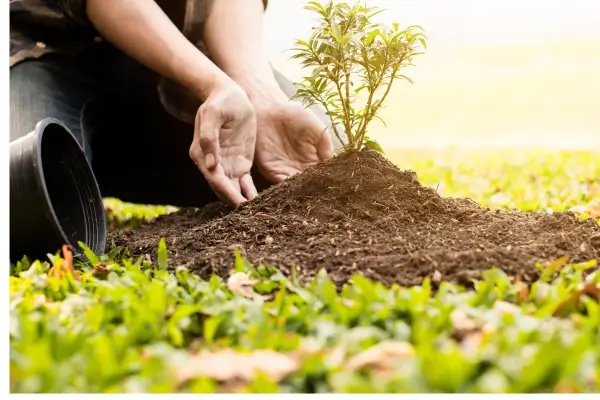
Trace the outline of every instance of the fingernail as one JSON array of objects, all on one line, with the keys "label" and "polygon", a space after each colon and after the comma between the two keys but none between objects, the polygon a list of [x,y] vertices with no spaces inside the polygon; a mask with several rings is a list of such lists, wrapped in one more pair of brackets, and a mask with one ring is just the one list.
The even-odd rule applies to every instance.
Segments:
[{"label": "fingernail", "polygon": [[215,158],[213,154],[211,153],[207,154],[206,153],[205,159],[206,167],[210,169],[212,169],[215,165]]}]

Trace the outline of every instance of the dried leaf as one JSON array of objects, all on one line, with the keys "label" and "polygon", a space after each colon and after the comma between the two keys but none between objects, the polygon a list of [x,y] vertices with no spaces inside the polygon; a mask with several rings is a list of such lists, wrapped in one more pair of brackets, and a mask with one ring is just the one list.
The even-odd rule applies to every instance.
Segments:
[{"label": "dried leaf", "polygon": [[481,330],[476,330],[466,335],[460,343],[461,349],[466,353],[470,354],[474,354],[481,346],[483,342],[484,334]]},{"label": "dried leaf", "polygon": [[593,218],[600,218],[600,199],[595,199],[590,202],[584,205],[572,207],[569,211],[580,214],[585,214],[589,215]]},{"label": "dried leaf", "polygon": [[68,245],[63,245],[62,247],[63,259],[60,265],[55,264],[49,271],[49,275],[53,276],[53,277],[58,279],[62,279],[65,273],[70,273],[75,280],[79,281],[79,272],[74,269],[73,264],[73,254]]},{"label": "dried leaf", "polygon": [[251,280],[247,273],[241,272],[236,272],[230,276],[228,280],[227,285],[230,291],[235,294],[239,294],[245,297],[249,298],[253,298],[256,294],[253,290],[252,286],[260,281],[255,280]]},{"label": "dried leaf", "polygon": [[96,273],[100,275],[108,275],[109,271],[106,263],[99,263],[94,266],[94,273]]},{"label": "dried leaf", "polygon": [[479,325],[474,321],[468,317],[466,313],[460,310],[456,309],[451,313],[450,317],[452,325],[455,331],[460,331],[464,332],[467,331],[471,331],[477,329]]},{"label": "dried leaf", "polygon": [[530,288],[528,284],[521,281],[520,277],[517,277],[515,284],[519,289],[517,291],[517,296],[518,300],[524,302],[528,300],[530,293]]},{"label": "dried leaf", "polygon": [[204,351],[190,357],[187,362],[173,366],[177,381],[181,383],[199,377],[206,377],[219,382],[227,382],[237,380],[251,382],[260,371],[275,382],[279,382],[288,375],[298,370],[299,366],[298,360],[290,355],[275,352],[271,350],[259,350],[252,353],[240,353],[230,349],[224,349],[216,352]]},{"label": "dried leaf", "polygon": [[563,317],[568,315],[569,311],[575,309],[579,309],[581,296],[585,295],[599,302],[600,302],[600,285],[590,282],[585,284],[578,290],[557,306],[553,316],[558,317]]},{"label": "dried leaf", "polygon": [[492,309],[497,312],[501,314],[513,314],[519,311],[520,310],[518,306],[514,305],[514,304],[503,301],[496,301],[494,304]]},{"label": "dried leaf", "polygon": [[394,369],[394,360],[412,358],[415,353],[414,349],[409,342],[391,341],[389,342],[382,342],[350,358],[346,364],[346,367],[351,371],[359,370],[367,366],[373,369],[384,370]]}]

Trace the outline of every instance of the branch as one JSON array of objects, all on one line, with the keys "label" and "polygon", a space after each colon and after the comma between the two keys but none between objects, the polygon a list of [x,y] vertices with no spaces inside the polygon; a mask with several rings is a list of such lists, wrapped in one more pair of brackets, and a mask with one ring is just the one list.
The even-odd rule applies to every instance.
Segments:
[{"label": "branch", "polygon": [[[390,82],[388,85],[387,89],[381,99],[380,98],[378,105],[374,109],[372,113],[370,113],[369,118],[370,118],[368,122],[370,122],[378,111],[388,95],[391,90],[392,85],[395,78],[395,76],[399,69],[403,59],[401,58],[395,68],[394,68],[390,78]],[[360,137],[360,143],[362,143],[366,134],[366,124],[365,129],[362,133]]]},{"label": "branch", "polygon": [[380,86],[383,79],[386,71],[390,67],[387,65],[389,61],[386,61],[386,64],[382,70],[382,73],[377,82],[369,92],[370,92],[369,96],[365,110],[365,114],[362,123],[359,127],[358,135],[361,139],[358,144],[360,150],[360,146],[362,146],[362,142],[364,138],[366,131],[367,124],[369,123],[372,118],[372,114],[370,111],[374,95],[377,90]]}]

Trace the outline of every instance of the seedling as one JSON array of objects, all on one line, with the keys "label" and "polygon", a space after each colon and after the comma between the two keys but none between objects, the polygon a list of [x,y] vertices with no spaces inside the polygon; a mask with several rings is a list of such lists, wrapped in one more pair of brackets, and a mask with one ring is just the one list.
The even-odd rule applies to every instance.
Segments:
[{"label": "seedling", "polygon": [[[316,104],[322,105],[331,120],[331,127],[346,152],[355,152],[367,147],[383,152],[380,145],[367,136],[369,124],[376,118],[385,123],[378,114],[396,79],[402,79],[412,83],[411,79],[402,74],[403,68],[413,65],[413,57],[422,53],[420,49],[426,49],[426,37],[419,26],[412,26],[402,29],[398,23],[387,26],[374,22],[372,17],[384,11],[374,7],[368,7],[360,1],[354,7],[342,2],[329,1],[325,6],[313,0],[304,8],[318,14],[319,23],[308,41],[297,40],[293,59],[300,60],[303,67],[312,69],[311,74],[295,84],[298,89],[294,99],[301,99],[306,108]],[[359,105],[359,98],[363,90],[366,95],[363,104]],[[341,139],[343,134],[346,140]]]}]

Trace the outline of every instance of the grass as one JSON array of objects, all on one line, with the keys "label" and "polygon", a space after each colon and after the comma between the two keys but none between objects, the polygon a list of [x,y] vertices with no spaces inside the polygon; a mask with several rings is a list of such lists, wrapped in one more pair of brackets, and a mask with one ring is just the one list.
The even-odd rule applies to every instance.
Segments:
[{"label": "grass", "polygon": [[[301,286],[269,267],[250,265],[239,256],[231,277],[215,277],[204,282],[183,268],[168,272],[166,246],[162,241],[157,263],[130,259],[120,248],[100,257],[89,253],[91,264],[76,266],[77,275],[48,273],[51,266],[64,262],[59,255],[31,263],[25,260],[11,267],[10,288],[11,392],[274,392],[595,392],[600,391],[600,272],[594,271],[595,262],[571,265],[564,259],[541,268],[540,281],[528,286],[493,268],[471,289],[444,283],[435,292],[427,279],[420,288],[385,287],[357,276],[338,294],[324,271],[309,286]],[[442,195],[468,197],[494,208],[516,208],[535,211],[559,211],[592,203],[600,188],[600,154],[591,152],[560,152],[520,151],[484,153],[390,151],[388,155],[403,167],[415,169],[423,183],[437,188]],[[152,217],[171,209],[131,205],[108,199],[114,224],[138,224],[141,218]]]}]

